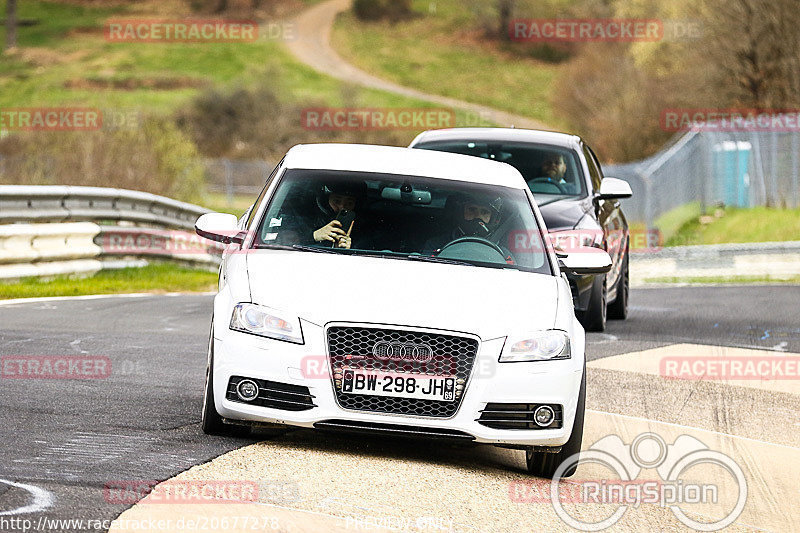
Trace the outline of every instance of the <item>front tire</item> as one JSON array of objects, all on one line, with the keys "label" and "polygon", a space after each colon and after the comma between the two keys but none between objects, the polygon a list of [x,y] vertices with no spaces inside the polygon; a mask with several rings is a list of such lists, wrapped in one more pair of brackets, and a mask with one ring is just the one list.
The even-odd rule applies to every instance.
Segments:
[{"label": "front tire", "polygon": [[620,277],[617,284],[617,296],[614,302],[608,306],[608,318],[622,320],[626,319],[628,314],[629,288],[629,275],[628,254],[626,250],[626,254],[624,259]]},{"label": "front tire", "polygon": [[[556,471],[563,461],[580,452],[581,448],[583,433],[585,410],[586,382],[586,372],[584,368],[572,432],[569,439],[557,453],[551,453],[535,451],[532,447],[526,450],[526,462],[528,473],[538,477],[552,479]],[[574,460],[572,465],[563,473],[561,477],[571,477],[577,471],[578,461]]]},{"label": "front tire", "polygon": [[249,434],[250,428],[245,426],[225,424],[222,417],[217,413],[214,401],[213,376],[213,324],[212,331],[210,335],[208,353],[208,363],[206,371],[206,380],[205,384],[201,426],[204,433],[209,435],[224,436],[245,436]]},{"label": "front tire", "polygon": [[579,319],[582,324],[587,331],[598,332],[602,332],[606,329],[607,315],[607,296],[606,275],[596,275],[593,281],[588,305],[586,311],[582,313]]}]

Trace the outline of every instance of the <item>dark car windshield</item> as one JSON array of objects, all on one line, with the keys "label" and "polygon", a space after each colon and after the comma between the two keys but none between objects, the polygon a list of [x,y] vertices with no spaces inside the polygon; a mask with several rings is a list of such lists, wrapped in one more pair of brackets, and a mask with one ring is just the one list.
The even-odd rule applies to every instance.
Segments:
[{"label": "dark car windshield", "polygon": [[438,262],[459,265],[514,269],[552,275],[547,255],[542,246],[542,234],[527,196],[521,189],[423,177],[322,170],[294,170],[285,172],[256,231],[254,246],[260,248],[276,247],[302,251],[378,256],[395,259]]},{"label": "dark car windshield", "polygon": [[585,183],[576,154],[571,149],[550,145],[516,142],[455,140],[457,141],[435,141],[417,144],[414,148],[442,151],[485,158],[507,163],[513,166],[521,173],[531,190],[537,197],[537,203],[550,202],[555,197],[583,197],[587,194]]}]

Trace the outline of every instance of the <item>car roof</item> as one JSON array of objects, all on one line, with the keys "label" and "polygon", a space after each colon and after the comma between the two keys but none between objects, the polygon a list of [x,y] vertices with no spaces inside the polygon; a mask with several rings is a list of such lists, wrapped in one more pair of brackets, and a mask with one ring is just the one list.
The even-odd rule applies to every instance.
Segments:
[{"label": "car roof", "polygon": [[417,136],[410,146],[433,141],[464,140],[489,141],[523,142],[538,143],[568,148],[574,148],[582,142],[579,136],[565,133],[549,131],[511,128],[453,128],[449,129],[429,130]]},{"label": "car roof", "polygon": [[428,177],[525,189],[527,185],[518,170],[507,164],[465,155],[400,147],[369,145],[328,143],[320,144],[298,145],[290,149],[284,160],[284,167],[292,169],[305,169],[334,170],[391,174]]}]

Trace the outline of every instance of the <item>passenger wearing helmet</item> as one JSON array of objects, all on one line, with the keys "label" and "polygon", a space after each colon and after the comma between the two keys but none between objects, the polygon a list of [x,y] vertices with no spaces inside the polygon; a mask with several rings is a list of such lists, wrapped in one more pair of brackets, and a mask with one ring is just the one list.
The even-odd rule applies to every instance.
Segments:
[{"label": "passenger wearing helmet", "polygon": [[349,227],[343,227],[337,217],[345,212],[355,213],[359,203],[366,195],[366,185],[362,182],[353,183],[341,182],[325,184],[321,186],[311,205],[301,206],[291,224],[294,243],[299,244],[313,244],[322,245],[327,244],[333,247],[349,249],[352,245],[353,238],[359,231],[357,222],[353,219]]},{"label": "passenger wearing helmet", "polygon": [[502,198],[493,199],[482,195],[474,195],[460,195],[448,200],[448,204],[452,204],[453,228],[428,240],[423,247],[424,252],[436,252],[449,242],[462,237],[478,237],[492,240],[492,234],[499,224],[502,205]]}]

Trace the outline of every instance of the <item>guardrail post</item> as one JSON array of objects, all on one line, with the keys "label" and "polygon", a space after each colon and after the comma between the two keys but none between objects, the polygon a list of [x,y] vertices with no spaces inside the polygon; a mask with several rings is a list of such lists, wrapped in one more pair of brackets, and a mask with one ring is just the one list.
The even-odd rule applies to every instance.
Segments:
[{"label": "guardrail post", "polygon": [[800,208],[800,167],[798,161],[799,161],[800,143],[800,133],[794,131],[790,133],[791,137],[791,158],[792,176],[793,208]]}]

